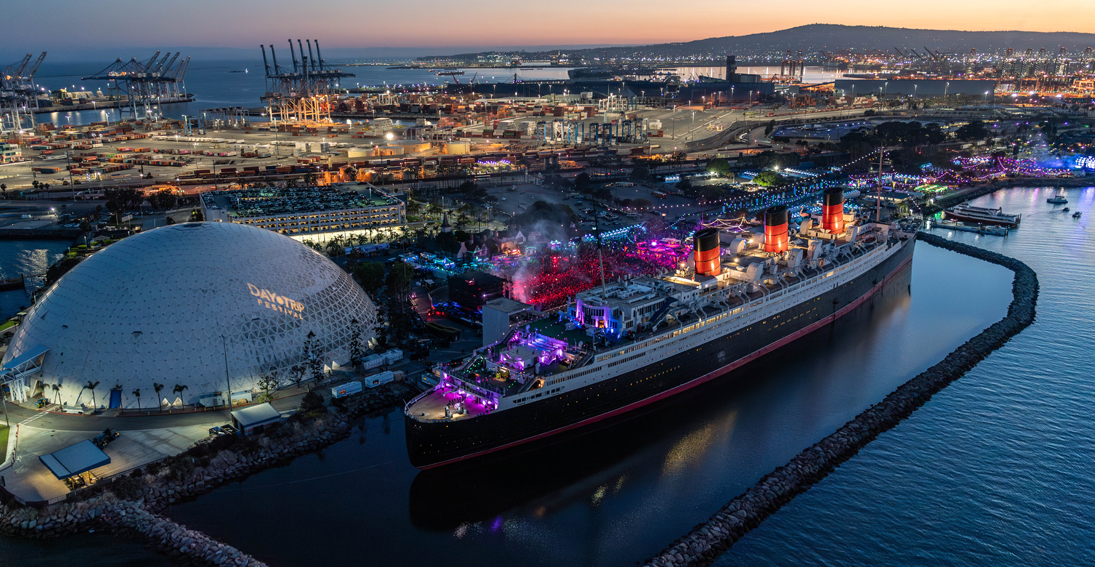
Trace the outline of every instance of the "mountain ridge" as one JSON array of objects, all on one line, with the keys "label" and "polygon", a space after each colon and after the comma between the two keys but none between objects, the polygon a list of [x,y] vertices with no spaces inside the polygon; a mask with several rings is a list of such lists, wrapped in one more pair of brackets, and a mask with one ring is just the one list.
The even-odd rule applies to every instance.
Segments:
[{"label": "mountain ridge", "polygon": [[530,55],[565,54],[575,57],[591,58],[636,57],[682,57],[697,56],[716,57],[728,54],[743,56],[761,56],[789,50],[796,52],[801,49],[806,57],[816,55],[818,51],[863,50],[889,50],[895,47],[902,49],[911,48],[921,52],[926,46],[935,51],[964,54],[975,48],[979,52],[1002,52],[1008,48],[1021,52],[1027,49],[1039,50],[1044,47],[1050,54],[1056,54],[1061,46],[1074,53],[1095,46],[1095,33],[1073,32],[1035,32],[1016,30],[984,31],[939,30],[882,26],[854,26],[818,23],[805,25],[769,32],[656,44],[578,49],[565,49],[537,52],[524,52]]}]

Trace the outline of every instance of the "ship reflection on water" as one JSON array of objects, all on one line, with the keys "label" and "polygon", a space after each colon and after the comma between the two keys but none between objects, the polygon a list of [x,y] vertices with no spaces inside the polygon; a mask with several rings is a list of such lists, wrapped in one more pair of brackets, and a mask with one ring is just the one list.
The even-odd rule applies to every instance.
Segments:
[{"label": "ship reflection on water", "polygon": [[880,358],[877,326],[905,320],[911,299],[911,268],[907,268],[873,300],[839,322],[749,364],[727,376],[648,407],[602,423],[503,453],[418,473],[410,487],[409,507],[412,524],[423,529],[448,532],[461,539],[478,532],[490,533],[582,506],[593,508],[611,506],[614,499],[628,500],[628,489],[647,496],[651,510],[673,505],[669,501],[695,497],[696,490],[716,490],[718,484],[697,486],[694,480],[729,470],[728,485],[741,487],[736,492],[722,491],[727,501],[773,467],[773,455],[783,455],[816,441],[820,432],[838,427],[849,416],[834,418],[832,408],[852,403],[865,407],[892,389],[892,385],[871,384],[871,373],[862,372],[862,363]]},{"label": "ship reflection on water", "polygon": [[[488,567],[518,565],[622,565],[644,560],[708,517],[767,473],[828,434],[1003,315],[1010,300],[1010,271],[919,243],[912,268],[890,282],[880,294],[834,324],[740,368],[729,380],[719,380],[605,422],[455,465],[420,471],[408,463],[401,408],[361,421],[367,433],[324,450],[324,461],[306,457],[170,509],[171,518],[245,550],[258,550],[273,566],[314,563],[315,548],[301,541],[324,541],[323,556],[331,564],[355,564],[364,553],[376,564],[403,564],[412,552],[415,562],[471,563]],[[294,522],[295,538],[281,536],[285,510],[323,510],[316,520]]]},{"label": "ship reflection on water", "polygon": [[[517,516],[543,517],[584,501],[595,507],[620,494],[629,476],[654,481],[660,476],[666,478],[679,477],[685,469],[700,466],[709,451],[729,443],[738,411],[732,410],[698,425],[695,431],[678,440],[676,426],[695,417],[695,405],[714,393],[703,387],[699,392],[682,394],[668,403],[573,434],[561,435],[549,445],[543,444],[465,465],[426,470],[416,476],[411,486],[409,501],[410,517],[416,527],[442,531],[466,529],[468,525],[490,522],[505,512],[515,511]],[[723,389],[717,396],[730,395],[749,384],[741,383]],[[649,467],[651,459],[661,459],[662,466]],[[652,446],[659,448],[660,457],[648,451]]]}]

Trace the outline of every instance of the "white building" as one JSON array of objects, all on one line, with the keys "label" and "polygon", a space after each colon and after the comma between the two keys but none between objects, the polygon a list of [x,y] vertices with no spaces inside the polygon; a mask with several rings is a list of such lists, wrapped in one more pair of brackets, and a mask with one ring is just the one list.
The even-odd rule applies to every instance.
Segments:
[{"label": "white building", "polygon": [[[154,408],[162,402],[192,404],[214,392],[254,390],[261,375],[275,371],[287,382],[293,366],[305,363],[304,348],[308,333],[315,333],[312,350],[327,369],[349,363],[351,336],[357,319],[363,343],[371,338],[377,315],[373,303],[351,277],[325,257],[286,236],[240,224],[204,222],[167,226],[129,237],[92,255],[63,276],[28,312],[2,362],[34,357],[18,370],[25,374],[17,398],[39,395],[62,405],[87,405],[137,407],[136,389],[141,390],[140,406]],[[153,383],[164,385],[158,394]]]},{"label": "white building", "polygon": [[300,240],[323,241],[338,235],[368,234],[396,228],[406,224],[405,204],[398,199],[371,186],[363,190],[352,189],[339,185],[324,187],[294,188],[256,188],[240,190],[208,192],[202,194],[202,209],[206,221],[239,223],[266,229]]}]

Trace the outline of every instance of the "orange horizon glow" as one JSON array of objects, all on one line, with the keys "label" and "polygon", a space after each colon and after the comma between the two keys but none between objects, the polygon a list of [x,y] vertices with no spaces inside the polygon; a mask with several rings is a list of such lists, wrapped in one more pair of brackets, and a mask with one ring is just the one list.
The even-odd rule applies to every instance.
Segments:
[{"label": "orange horizon glow", "polygon": [[25,51],[53,46],[194,46],[254,48],[261,43],[279,45],[288,37],[319,38],[325,48],[505,46],[643,45],[770,32],[813,23],[972,31],[1095,32],[1095,12],[1085,0],[1054,0],[1038,3],[1013,0],[921,1],[909,6],[886,6],[862,0],[833,4],[792,0],[771,4],[697,0],[680,5],[649,0],[556,1],[549,3],[519,3],[485,0],[466,5],[436,0],[408,0],[384,3],[337,0],[302,3],[297,0],[234,1],[180,0],[169,6],[145,0],[106,0],[99,2],[56,0],[46,9],[42,3],[20,2],[6,7],[5,14],[13,23],[48,20],[51,33],[39,25],[9,26],[0,42],[0,50]]}]

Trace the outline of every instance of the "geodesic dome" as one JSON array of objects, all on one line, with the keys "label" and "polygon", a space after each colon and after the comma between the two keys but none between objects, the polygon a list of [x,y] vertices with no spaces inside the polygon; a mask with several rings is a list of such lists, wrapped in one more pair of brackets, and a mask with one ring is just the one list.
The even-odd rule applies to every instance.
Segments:
[{"label": "geodesic dome", "polygon": [[[377,316],[374,304],[350,276],[323,255],[284,235],[240,224],[207,222],[173,225],[138,234],[106,247],[77,265],[37,301],[16,331],[3,362],[46,348],[40,378],[44,397],[70,405],[91,404],[92,393],[83,386],[99,381],[94,395],[98,406],[109,405],[109,390],[121,389],[122,407],[137,407],[133,389],[141,389],[142,407],[153,407],[164,398],[175,401],[175,386],[186,386],[180,397],[184,403],[196,403],[201,396],[227,390],[230,376],[232,391],[255,389],[261,376],[272,371],[287,379],[292,366],[305,363],[305,340],[314,331],[313,351],[326,366],[349,364],[351,339],[356,319],[363,344],[371,340]],[[158,400],[152,384],[164,384]]]}]

